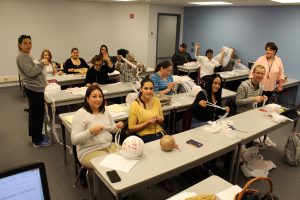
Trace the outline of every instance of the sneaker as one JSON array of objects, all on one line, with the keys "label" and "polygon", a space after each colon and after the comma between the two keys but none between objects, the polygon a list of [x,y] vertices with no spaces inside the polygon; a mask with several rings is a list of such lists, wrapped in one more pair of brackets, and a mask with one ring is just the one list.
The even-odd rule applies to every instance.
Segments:
[{"label": "sneaker", "polygon": [[52,143],[51,139],[47,138],[44,138],[44,139],[36,143],[33,143],[33,147],[37,148],[42,147],[48,146],[52,144]]},{"label": "sneaker", "polygon": [[50,139],[48,135],[46,134],[44,134],[42,135],[43,139],[41,140],[49,140]]}]

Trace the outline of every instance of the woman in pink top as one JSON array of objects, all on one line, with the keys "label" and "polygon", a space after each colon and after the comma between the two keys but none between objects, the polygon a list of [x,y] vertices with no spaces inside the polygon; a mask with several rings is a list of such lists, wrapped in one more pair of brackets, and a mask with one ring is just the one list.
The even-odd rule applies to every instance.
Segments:
[{"label": "woman in pink top", "polygon": [[[277,88],[278,92],[281,92],[283,88],[284,78],[284,72],[283,65],[281,60],[276,54],[278,50],[278,48],[276,44],[272,42],[268,42],[265,46],[265,55],[262,56],[257,59],[253,66],[261,65],[265,67],[266,71],[265,75],[263,79],[260,83],[263,89],[263,95],[266,95],[269,100],[277,84]],[[251,72],[248,78],[252,78],[252,69]]]}]

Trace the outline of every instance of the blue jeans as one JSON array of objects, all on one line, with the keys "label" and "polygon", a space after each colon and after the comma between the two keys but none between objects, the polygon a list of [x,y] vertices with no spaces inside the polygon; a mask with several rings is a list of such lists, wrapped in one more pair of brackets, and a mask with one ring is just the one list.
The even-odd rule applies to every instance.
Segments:
[{"label": "blue jeans", "polygon": [[205,125],[209,124],[208,123],[204,121],[200,121],[194,118],[192,118],[191,127],[191,129],[199,127]]}]

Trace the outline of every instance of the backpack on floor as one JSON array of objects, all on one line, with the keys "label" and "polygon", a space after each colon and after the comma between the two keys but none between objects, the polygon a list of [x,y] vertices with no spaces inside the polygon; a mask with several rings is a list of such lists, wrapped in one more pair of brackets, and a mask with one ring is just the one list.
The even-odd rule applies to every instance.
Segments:
[{"label": "backpack on floor", "polygon": [[293,166],[300,166],[300,133],[296,132],[293,132],[288,138],[287,142],[284,149],[284,158],[285,162]]}]

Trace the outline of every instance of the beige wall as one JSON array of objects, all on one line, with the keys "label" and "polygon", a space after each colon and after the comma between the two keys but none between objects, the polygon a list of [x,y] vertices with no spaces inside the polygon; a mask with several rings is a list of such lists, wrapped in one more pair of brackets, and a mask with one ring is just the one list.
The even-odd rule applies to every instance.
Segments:
[{"label": "beige wall", "polygon": [[[39,58],[41,51],[46,48],[51,50],[53,54],[53,60],[60,62],[66,60],[69,56],[71,47],[78,47],[80,51],[80,56],[87,60],[99,52],[99,48],[101,44],[107,44],[111,55],[115,55],[117,49],[124,48],[134,53],[137,60],[150,66],[155,66],[157,16],[158,12],[168,13],[178,13],[183,14],[183,8],[170,6],[163,6],[143,4],[104,3],[68,1],[44,1],[0,0],[0,22],[1,32],[0,43],[2,48],[0,48],[0,76],[9,76],[17,74],[15,59],[17,52],[17,37],[21,34],[31,34],[33,45],[32,54],[35,58]],[[129,14],[134,14],[134,19],[129,19]],[[154,37],[150,38],[150,31],[154,32]]]}]

